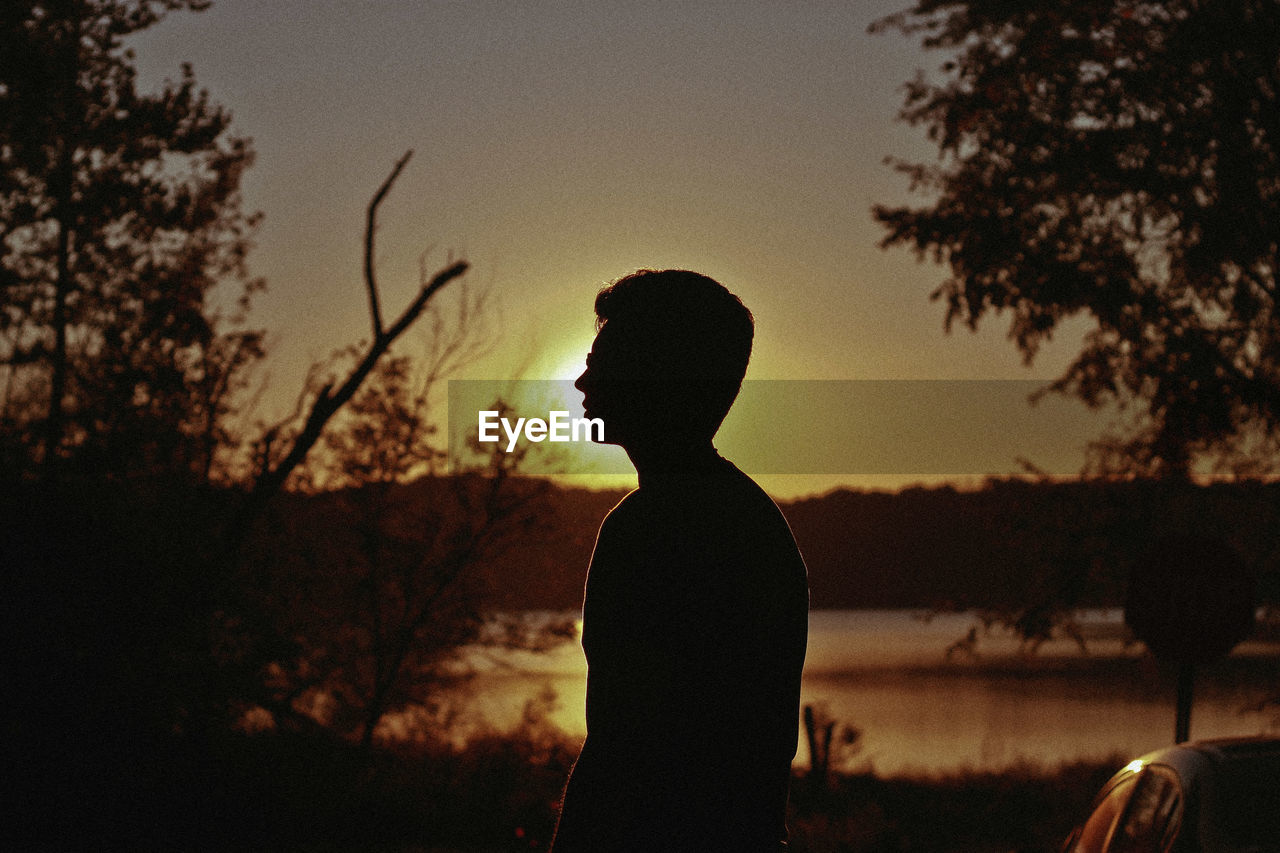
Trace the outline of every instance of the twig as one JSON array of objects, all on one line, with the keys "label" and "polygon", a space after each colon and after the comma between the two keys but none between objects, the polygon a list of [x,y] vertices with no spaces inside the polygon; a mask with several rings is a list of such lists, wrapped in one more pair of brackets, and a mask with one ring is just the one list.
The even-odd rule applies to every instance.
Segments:
[{"label": "twig", "polygon": [[410,149],[396,162],[391,173],[373,196],[368,206],[365,237],[364,274],[369,298],[373,336],[376,341],[383,333],[382,322],[376,278],[374,252],[377,210],[413,153]]}]

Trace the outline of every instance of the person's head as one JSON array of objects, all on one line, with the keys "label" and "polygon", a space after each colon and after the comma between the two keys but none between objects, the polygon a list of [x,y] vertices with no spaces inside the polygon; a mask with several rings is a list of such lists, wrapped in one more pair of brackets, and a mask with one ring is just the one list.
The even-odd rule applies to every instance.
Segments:
[{"label": "person's head", "polygon": [[674,439],[711,440],[737,395],[749,361],[754,328],[752,315],[739,299],[712,278],[685,270],[640,270],[600,290],[595,301],[597,337],[585,371],[575,385],[583,393],[589,416],[604,418],[607,442],[626,445],[630,441],[669,438]]}]

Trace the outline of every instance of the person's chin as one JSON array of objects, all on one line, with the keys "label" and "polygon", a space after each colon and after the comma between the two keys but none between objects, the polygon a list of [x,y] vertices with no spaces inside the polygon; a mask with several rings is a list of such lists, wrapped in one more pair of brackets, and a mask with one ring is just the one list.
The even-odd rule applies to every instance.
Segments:
[{"label": "person's chin", "polygon": [[609,445],[622,445],[622,437],[618,435],[618,430],[610,428],[609,421],[598,414],[586,413],[585,418],[601,418],[604,424],[600,439],[596,438],[595,431],[589,431],[591,436],[591,441],[596,444]]},{"label": "person's chin", "polygon": [[610,432],[606,423],[603,435],[597,439],[594,435],[591,439],[593,443],[604,445],[620,445],[624,442],[618,437]]}]

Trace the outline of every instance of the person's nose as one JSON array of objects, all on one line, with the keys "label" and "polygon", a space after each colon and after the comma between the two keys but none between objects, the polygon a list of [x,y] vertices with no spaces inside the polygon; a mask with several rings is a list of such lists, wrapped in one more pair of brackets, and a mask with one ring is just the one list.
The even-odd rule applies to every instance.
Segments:
[{"label": "person's nose", "polygon": [[575,389],[581,392],[586,392],[586,387],[589,381],[588,376],[589,372],[589,368],[583,371],[575,381],[574,384]]}]

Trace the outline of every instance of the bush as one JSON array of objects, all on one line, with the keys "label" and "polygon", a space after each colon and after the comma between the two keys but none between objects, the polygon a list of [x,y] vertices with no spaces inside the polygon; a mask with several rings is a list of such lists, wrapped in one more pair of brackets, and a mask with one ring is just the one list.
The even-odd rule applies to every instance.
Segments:
[{"label": "bush", "polygon": [[799,778],[793,783],[791,829],[792,853],[869,853],[873,851],[937,851],[943,853],[970,851],[1055,851],[1077,821],[1083,818],[1097,791],[1124,761],[1120,757],[1099,762],[1071,762],[1050,771],[1027,765],[1002,772],[965,772],[929,777],[878,777],[868,774],[836,776],[829,786],[815,790]]}]

